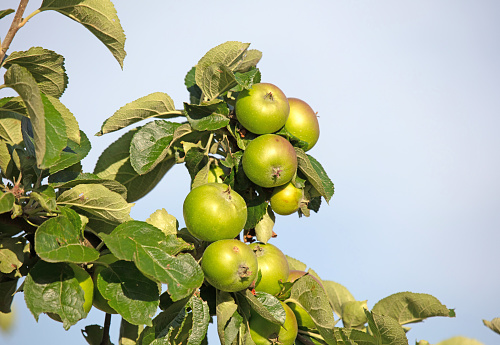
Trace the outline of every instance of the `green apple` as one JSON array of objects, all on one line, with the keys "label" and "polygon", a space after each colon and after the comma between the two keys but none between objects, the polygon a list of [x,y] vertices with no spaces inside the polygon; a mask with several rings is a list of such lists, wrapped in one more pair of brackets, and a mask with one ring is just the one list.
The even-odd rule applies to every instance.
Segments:
[{"label": "green apple", "polygon": [[273,84],[267,83],[258,83],[253,85],[250,89],[246,89],[240,92],[236,100],[235,109],[237,120],[248,130],[256,134],[263,134],[274,133],[283,127],[287,120],[289,113],[289,107],[287,98],[281,90]]},{"label": "green apple", "polygon": [[288,98],[290,108],[290,112],[287,120],[285,124],[285,129],[291,134],[299,139],[308,143],[308,145],[305,151],[310,150],[317,142],[319,137],[320,131],[319,125],[316,113],[314,111],[306,102],[296,98]]}]

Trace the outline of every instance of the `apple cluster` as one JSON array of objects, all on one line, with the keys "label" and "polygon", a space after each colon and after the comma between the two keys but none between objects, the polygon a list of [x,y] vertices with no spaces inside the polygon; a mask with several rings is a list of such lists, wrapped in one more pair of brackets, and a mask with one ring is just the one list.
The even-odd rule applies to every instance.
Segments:
[{"label": "apple cluster", "polygon": [[[283,291],[284,283],[293,281],[306,272],[291,271],[286,257],[280,249],[269,243],[255,242],[248,244],[236,239],[247,222],[247,205],[244,198],[223,181],[229,176],[220,166],[215,165],[210,170],[207,182],[192,189],[185,199],[183,206],[183,214],[186,226],[191,235],[207,243],[202,256],[201,265],[207,283],[221,291],[234,292],[249,288],[279,297]],[[234,104],[234,111],[236,119],[243,128],[243,133],[250,132],[256,135],[246,146],[241,159],[241,165],[244,173],[251,182],[267,191],[269,205],[274,212],[284,216],[296,212],[304,201],[304,189],[296,186],[295,180],[298,165],[296,151],[289,138],[301,143],[301,148],[307,151],[315,145],[319,136],[319,127],[316,114],[306,102],[296,98],[287,98],[277,86],[267,83],[257,83],[239,93]],[[272,323],[255,313],[250,317],[250,328],[253,341],[258,345],[268,345],[274,339],[285,345],[294,343],[299,327],[312,329],[316,327],[306,311],[299,306],[281,302],[286,314],[285,324],[281,326]]]}]

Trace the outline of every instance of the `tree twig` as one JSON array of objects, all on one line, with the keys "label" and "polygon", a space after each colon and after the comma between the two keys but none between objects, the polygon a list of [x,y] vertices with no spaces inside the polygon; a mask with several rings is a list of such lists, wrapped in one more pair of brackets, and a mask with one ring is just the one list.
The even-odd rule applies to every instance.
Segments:
[{"label": "tree twig", "polygon": [[2,44],[0,52],[0,64],[2,63],[6,53],[15,35],[21,26],[20,25],[25,10],[29,1],[30,0],[21,0],[13,20],[9,29]]}]

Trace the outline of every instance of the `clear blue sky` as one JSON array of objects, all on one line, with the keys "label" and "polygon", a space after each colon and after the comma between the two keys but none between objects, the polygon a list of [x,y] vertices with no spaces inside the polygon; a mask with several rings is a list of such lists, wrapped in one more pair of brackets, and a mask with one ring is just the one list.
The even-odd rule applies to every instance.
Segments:
[{"label": "clear blue sky", "polygon": [[[91,172],[100,153],[124,131],[93,138],[102,122],[124,104],[155,91],[168,92],[179,109],[188,98],[183,82],[185,74],[207,50],[230,39],[247,42],[264,53],[260,66],[264,81],[278,85],[288,96],[302,98],[318,111],[321,130],[319,142],[310,153],[321,162],[335,184],[336,192],[330,204],[309,218],[279,217],[276,226],[278,237],[272,241],[287,254],[303,261],[318,272],[322,278],[344,284],[358,300],[367,300],[370,308],[380,299],[396,292],[407,291],[430,293],[457,312],[456,319],[435,318],[414,326],[408,334],[410,344],[422,338],[434,343],[455,335],[473,336],[487,345],[499,344],[500,337],[482,325],[482,319],[500,318],[500,279],[498,272],[500,233],[500,63],[500,2],[484,0],[274,1],[145,1],[116,0],[115,4],[127,37],[126,48],[128,54],[122,71],[107,49],[80,25],[56,13],[43,13],[34,17],[16,36],[10,51],[39,46],[53,50],[65,56],[70,85],[62,98],[91,140],[94,149],[84,161],[84,169]],[[21,293],[15,300],[19,326],[8,336],[0,334],[1,344],[85,344],[79,330],[90,323],[103,323],[103,314],[94,310],[88,318],[65,332],[61,325],[42,315],[38,325],[26,309]],[[148,196],[138,201],[132,212],[134,218],[143,220],[158,208],[164,208],[183,224],[181,206],[189,187],[187,169],[177,165]],[[0,20],[0,37],[4,37],[12,16]],[[1,0],[1,8],[17,8],[18,0]],[[27,14],[39,7],[41,1],[31,0]],[[115,345],[118,322],[117,318],[112,321]],[[212,344],[218,343],[213,327],[209,338]],[[0,98],[9,95],[3,89]]]}]

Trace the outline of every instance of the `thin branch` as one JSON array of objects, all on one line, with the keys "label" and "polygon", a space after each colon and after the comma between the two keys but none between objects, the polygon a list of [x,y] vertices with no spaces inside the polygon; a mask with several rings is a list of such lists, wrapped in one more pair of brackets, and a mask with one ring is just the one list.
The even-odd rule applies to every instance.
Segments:
[{"label": "thin branch", "polygon": [[18,8],[15,15],[8,32],[7,33],[1,47],[0,54],[0,64],[2,63],[6,53],[15,35],[21,26],[20,25],[25,10],[29,1],[30,0],[21,0]]},{"label": "thin branch", "polygon": [[103,336],[101,341],[101,345],[109,345],[110,343],[110,335],[109,335],[111,320],[111,314],[107,313],[106,314],[104,324],[103,332]]}]

